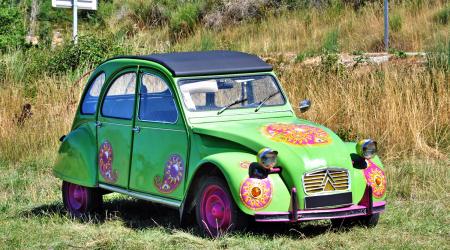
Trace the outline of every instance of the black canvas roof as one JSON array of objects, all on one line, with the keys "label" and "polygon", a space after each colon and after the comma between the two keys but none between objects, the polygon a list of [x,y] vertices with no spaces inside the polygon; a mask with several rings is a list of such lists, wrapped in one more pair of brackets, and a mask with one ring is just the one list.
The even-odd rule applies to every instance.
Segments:
[{"label": "black canvas roof", "polygon": [[241,52],[233,51],[201,51],[197,52],[180,52],[168,53],[154,54],[142,56],[123,56],[118,58],[132,58],[152,61],[161,64],[170,70],[174,76],[184,76],[205,75],[222,74],[269,71],[273,69],[271,65],[265,62],[257,56]]}]

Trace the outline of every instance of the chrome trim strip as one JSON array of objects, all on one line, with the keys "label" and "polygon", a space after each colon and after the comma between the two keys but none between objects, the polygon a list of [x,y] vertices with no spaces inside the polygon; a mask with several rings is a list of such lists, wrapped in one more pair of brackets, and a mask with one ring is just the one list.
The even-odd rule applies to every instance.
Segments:
[{"label": "chrome trim strip", "polygon": [[99,187],[107,190],[119,193],[131,196],[135,198],[152,202],[168,206],[173,208],[177,208],[178,209],[181,205],[181,201],[174,200],[172,199],[159,197],[134,191],[122,189],[122,188],[112,186],[105,184],[99,183]]}]

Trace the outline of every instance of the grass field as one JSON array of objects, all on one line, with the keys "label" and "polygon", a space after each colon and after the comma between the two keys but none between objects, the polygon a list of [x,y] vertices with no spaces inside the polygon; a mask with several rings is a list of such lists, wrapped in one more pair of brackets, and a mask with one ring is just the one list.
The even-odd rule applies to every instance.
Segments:
[{"label": "grass field", "polygon": [[[303,98],[310,98],[314,104],[308,112],[299,116],[328,126],[345,140],[352,141],[370,136],[379,142],[381,158],[385,164],[388,181],[388,206],[376,228],[332,229],[328,221],[291,225],[253,224],[248,232],[232,234],[216,239],[201,238],[193,228],[180,228],[176,211],[117,195],[106,195],[104,219],[86,222],[74,221],[66,215],[61,202],[60,181],[53,176],[51,171],[59,144],[58,138],[69,131],[85,80],[75,82],[93,67],[87,60],[55,74],[48,66],[53,57],[61,56],[64,60],[56,61],[65,64],[73,51],[45,48],[9,50],[0,56],[0,249],[83,248],[93,249],[126,248],[164,249],[169,248],[239,248],[254,249],[291,248],[296,249],[361,248],[450,249],[450,152],[450,87],[449,83],[450,51],[448,16],[450,8],[447,1],[411,1],[394,1],[391,6],[393,20],[392,43],[394,59],[384,65],[366,65],[362,52],[373,52],[382,50],[382,24],[380,4],[369,4],[356,12],[349,6],[334,6],[324,9],[299,9],[266,15],[261,19],[253,19],[228,25],[218,30],[210,29],[197,22],[187,37],[172,41],[167,24],[155,27],[138,26],[133,32],[110,42],[124,48],[121,52],[137,54],[165,51],[223,49],[233,49],[255,53],[266,58],[273,64],[291,103],[295,106]],[[109,32],[115,33],[136,20],[125,14],[120,21],[112,10],[104,25],[93,29],[100,37]],[[348,69],[338,63],[336,53],[360,54],[361,62]],[[427,51],[427,62],[422,63],[413,58],[404,58],[403,51]],[[320,56],[323,62],[313,66],[301,64],[309,56]],[[85,54],[93,58],[111,55],[98,53],[103,47],[94,46]],[[296,60],[286,60],[285,54],[295,54]],[[130,0],[126,3],[146,3],[140,0]],[[30,112],[23,112],[26,104],[31,106]],[[118,6],[119,1],[112,1],[111,6]]]},{"label": "grass field", "polygon": [[[400,180],[399,176],[412,177],[416,183],[397,182],[389,183],[387,211],[382,215],[379,225],[373,228],[332,229],[328,221],[292,225],[276,224],[260,224],[252,225],[249,232],[230,234],[218,239],[206,239],[201,237],[192,229],[181,228],[178,224],[176,211],[117,195],[111,194],[106,197],[105,210],[106,219],[100,221],[82,222],[74,221],[65,214],[60,197],[60,181],[51,176],[50,166],[53,160],[53,153],[48,152],[37,160],[31,158],[12,165],[1,163],[2,174],[0,178],[0,248],[6,249],[43,248],[61,249],[68,248],[87,248],[91,249],[106,248],[131,249],[142,248],[152,249],[205,248],[265,249],[292,248],[296,249],[363,248],[375,249],[392,248],[415,249],[419,248],[438,249],[449,248],[450,227],[449,194],[444,192],[449,188],[449,162],[429,161],[425,162],[417,161],[409,162],[402,165],[389,165],[388,178]],[[442,171],[429,174],[435,170]]]}]

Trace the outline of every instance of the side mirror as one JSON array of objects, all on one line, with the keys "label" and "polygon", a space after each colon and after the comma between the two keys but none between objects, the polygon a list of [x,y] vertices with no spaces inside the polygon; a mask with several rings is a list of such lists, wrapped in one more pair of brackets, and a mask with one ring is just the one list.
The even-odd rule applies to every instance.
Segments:
[{"label": "side mirror", "polygon": [[302,100],[299,104],[299,108],[301,113],[303,113],[307,111],[310,107],[311,105],[311,101],[308,99],[304,99],[306,100]]}]

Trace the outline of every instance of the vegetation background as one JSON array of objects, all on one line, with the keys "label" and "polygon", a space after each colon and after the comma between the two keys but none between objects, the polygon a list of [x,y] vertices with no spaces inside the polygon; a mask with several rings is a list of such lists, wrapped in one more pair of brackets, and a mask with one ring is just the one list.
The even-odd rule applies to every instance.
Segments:
[{"label": "vegetation background", "polygon": [[[369,62],[367,52],[383,52],[383,11],[381,0],[128,0],[100,0],[98,11],[80,11],[79,44],[71,44],[71,10],[53,9],[50,0],[0,0],[0,248],[252,248],[450,248],[450,124],[450,95],[449,78],[450,56],[449,24],[450,6],[447,0],[390,0],[391,57],[388,63],[374,64]],[[60,196],[60,182],[50,174],[59,144],[58,138],[69,130],[86,78],[78,80],[103,60],[113,55],[212,49],[232,49],[258,54],[274,65],[292,104],[304,98],[313,99],[312,110],[298,116],[329,126],[347,141],[370,137],[378,141],[388,177],[388,208],[377,227],[333,230],[327,221],[288,226],[256,225],[248,233],[230,234],[215,240],[200,238],[193,229],[185,229],[178,226],[176,212],[118,195],[108,195],[105,221],[77,222],[65,215]],[[354,55],[351,67],[341,64],[344,55]],[[407,57],[407,51],[425,52],[425,56]]]}]

